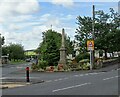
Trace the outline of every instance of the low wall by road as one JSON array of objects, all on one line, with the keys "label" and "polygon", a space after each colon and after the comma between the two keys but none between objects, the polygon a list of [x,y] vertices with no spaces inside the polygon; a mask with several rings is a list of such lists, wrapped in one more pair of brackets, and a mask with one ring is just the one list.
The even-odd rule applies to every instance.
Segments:
[{"label": "low wall by road", "polygon": [[116,64],[120,63],[120,60],[118,59],[112,59],[114,60],[110,60],[104,61],[102,67],[104,67]]}]

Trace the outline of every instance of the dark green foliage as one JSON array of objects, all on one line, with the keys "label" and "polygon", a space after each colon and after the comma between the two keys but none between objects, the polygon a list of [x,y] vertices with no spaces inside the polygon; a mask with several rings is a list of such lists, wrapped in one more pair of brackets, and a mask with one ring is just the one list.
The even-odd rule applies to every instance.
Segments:
[{"label": "dark green foliage", "polygon": [[78,62],[82,60],[83,59],[89,59],[90,58],[90,54],[88,53],[81,53],[75,57],[75,60]]},{"label": "dark green foliage", "polygon": [[2,55],[6,55],[9,54],[9,47],[7,46],[3,46],[2,49]]},{"label": "dark green foliage", "polygon": [[40,48],[41,54],[41,59],[42,59],[46,61],[47,61],[48,65],[51,66],[57,65],[57,64],[59,60],[59,48],[57,47],[60,47],[60,42],[57,41],[60,41],[60,37],[58,37],[56,36],[56,32],[51,30],[46,31],[48,32],[44,32],[43,36],[44,34],[44,36],[42,44]]},{"label": "dark green foliage", "polygon": [[[120,15],[111,8],[110,7],[110,12],[108,13],[104,13],[102,10],[101,14],[97,15],[96,14],[95,21],[95,31],[94,35],[95,45],[95,50],[103,50],[105,53],[105,58],[107,58],[107,52],[108,52],[112,53],[116,51],[120,51],[120,41],[119,43],[120,37],[119,38],[120,34],[120,28],[119,30],[120,24]],[[78,28],[76,30],[76,34],[75,38],[80,45],[80,52],[84,52],[88,51],[86,49],[86,41],[89,37],[91,31],[92,33],[92,21],[91,17],[84,17],[78,16],[77,20]]]},{"label": "dark green foliage", "polygon": [[46,61],[41,60],[38,64],[39,68],[41,68],[45,70],[48,65],[48,62]]},{"label": "dark green foliage", "polygon": [[97,48],[97,49],[104,50],[105,54],[105,58],[107,58],[107,52],[110,52],[111,53],[115,51],[119,51],[120,50],[118,40],[120,39],[118,35],[119,35],[120,30],[118,30],[118,27],[120,27],[120,16],[118,16],[118,13],[114,12],[114,11],[111,7],[110,9],[110,13],[108,14],[109,13],[105,13],[103,12],[102,14],[98,15],[97,19],[96,20],[97,24],[96,22],[95,31],[96,31],[95,34],[95,44]]},{"label": "dark green foliage", "polygon": [[5,42],[5,39],[6,38],[2,37],[2,46]]},{"label": "dark green foliage", "polygon": [[11,44],[8,46],[4,46],[2,49],[2,54],[5,55],[9,54],[9,59],[11,60],[12,59],[16,60],[23,59],[25,58],[23,46],[19,44]]},{"label": "dark green foliage", "polygon": [[37,65],[33,63],[31,68],[33,69],[31,70],[37,70],[44,69],[45,70],[48,65],[47,61],[40,60],[38,64]]},{"label": "dark green foliage", "polygon": [[80,46],[80,51],[81,53],[86,52],[87,52],[86,46],[86,42],[89,36],[90,32],[92,32],[92,18],[91,17],[87,17],[83,16],[85,17],[78,16],[77,19],[78,28],[76,29],[76,33],[75,38]]},{"label": "dark green foliage", "polygon": [[69,54],[73,54],[74,52],[74,48],[73,43],[70,39],[70,37],[66,37],[66,43],[65,41],[66,49],[67,53],[66,51],[67,55]]},{"label": "dark green foliage", "polygon": [[103,51],[101,50],[99,50],[99,57],[102,57],[103,55]]}]

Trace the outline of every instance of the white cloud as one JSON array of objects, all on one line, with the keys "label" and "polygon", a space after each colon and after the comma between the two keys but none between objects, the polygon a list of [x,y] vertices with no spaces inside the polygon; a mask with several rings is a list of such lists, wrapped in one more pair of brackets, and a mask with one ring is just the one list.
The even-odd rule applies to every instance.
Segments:
[{"label": "white cloud", "polygon": [[[73,38],[74,36],[74,27],[65,23],[65,24],[62,22],[66,20],[64,20],[51,14],[45,14],[41,16],[37,18],[37,16],[34,21],[25,22],[14,24],[16,23],[12,23],[8,26],[9,28],[8,32],[3,31],[2,35],[5,36],[6,41],[4,42],[7,44],[12,43],[10,42],[15,43],[22,43],[22,45],[23,45],[25,49],[36,49],[41,41],[42,41],[42,32],[47,30],[50,29],[51,29],[51,23],[52,25],[52,29],[60,33],[61,33],[62,28],[65,28],[65,33],[68,33],[66,34]],[[72,15],[68,15],[64,17],[64,19],[67,18],[72,19]],[[22,31],[23,28],[32,28],[30,29],[25,30],[27,31]],[[17,32],[16,29],[20,30],[22,32]],[[40,20],[38,21],[35,20]],[[31,19],[30,17],[29,19]],[[11,28],[11,32],[10,30]]]},{"label": "white cloud", "polygon": [[21,0],[1,0],[0,3],[0,23],[5,24],[5,23],[14,22],[18,22],[26,20],[33,17],[31,16],[33,15],[29,15],[34,13],[38,11],[39,11],[40,8],[39,3],[37,0],[23,0],[25,1]]},{"label": "white cloud", "polygon": [[0,16],[6,16],[20,14],[29,14],[35,12],[39,10],[39,5],[37,0],[23,0],[25,1],[21,0],[13,0],[9,1],[7,0],[4,0],[0,1]]},{"label": "white cloud", "polygon": [[9,29],[9,30],[13,30],[13,31],[21,29],[20,28],[20,26],[14,24],[10,24]]},{"label": "white cloud", "polygon": [[13,22],[23,22],[28,20],[31,19],[33,20],[35,18],[31,15],[19,15],[17,16],[13,17],[15,16],[9,17],[9,21],[10,20]]},{"label": "white cloud", "polygon": [[51,25],[55,25],[56,26],[60,25],[60,23],[61,23],[59,18],[54,15],[50,14],[46,14],[42,15],[39,19],[39,22],[41,22],[41,24],[45,25],[49,28]]},{"label": "white cloud", "polygon": [[9,44],[10,43],[19,43],[23,45],[25,49],[33,49],[37,48],[39,44],[42,39],[42,34],[40,30],[40,32],[36,31],[38,32],[31,32],[33,31],[29,32],[18,33],[14,32],[6,32],[1,34],[5,37],[5,45]]},{"label": "white cloud", "polygon": [[[30,48],[29,44],[26,43],[29,42],[33,41],[34,43],[38,41],[37,39],[39,38],[42,36],[40,36],[37,38],[38,34],[28,30],[30,32],[27,32],[27,29],[25,32],[21,30],[26,27],[29,27],[35,23],[29,22],[31,23],[27,23],[27,21],[34,20],[33,14],[38,11],[39,11],[40,8],[38,0],[0,0],[0,32],[5,38],[5,44],[8,44],[12,42],[13,43],[23,43],[21,44],[25,45],[25,49],[29,48],[26,46],[29,46]],[[31,48],[35,47],[34,45],[36,44],[32,44],[31,43]]]},{"label": "white cloud", "polygon": [[[25,49],[33,49],[37,48],[39,44],[42,40],[42,32],[47,30],[50,29],[52,24],[52,29],[60,33],[63,27],[66,29],[67,28],[67,24],[66,26],[63,26],[63,22],[66,20],[68,20],[72,19],[72,15],[63,16],[64,18],[65,19],[61,19],[60,16],[56,16],[55,14],[51,14],[47,13],[41,16],[33,15],[33,13],[39,10],[39,5],[37,1],[38,0],[23,0],[25,1],[19,0],[2,0],[4,1],[0,1],[0,23],[1,21],[0,27],[0,31],[2,34],[2,36],[5,36],[5,45],[6,45],[12,42],[13,43],[19,43],[23,45]],[[66,4],[64,5],[65,2],[68,2],[64,0],[64,3],[60,3],[60,1],[58,0],[57,5],[58,3],[61,5],[68,7],[73,5],[73,1],[71,0]],[[71,26],[70,29],[65,30],[69,33],[72,28]]]},{"label": "white cloud", "polygon": [[70,7],[74,5],[74,4],[73,0],[52,0],[52,2],[51,0],[52,4],[61,5],[65,7]]}]

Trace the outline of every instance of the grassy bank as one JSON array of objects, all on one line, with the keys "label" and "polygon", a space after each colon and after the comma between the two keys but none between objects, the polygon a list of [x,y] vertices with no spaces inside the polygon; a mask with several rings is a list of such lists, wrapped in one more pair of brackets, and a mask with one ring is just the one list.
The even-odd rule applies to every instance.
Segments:
[{"label": "grassy bank", "polygon": [[16,65],[28,63],[24,60],[20,60],[16,61],[12,60],[8,63],[14,65]]}]

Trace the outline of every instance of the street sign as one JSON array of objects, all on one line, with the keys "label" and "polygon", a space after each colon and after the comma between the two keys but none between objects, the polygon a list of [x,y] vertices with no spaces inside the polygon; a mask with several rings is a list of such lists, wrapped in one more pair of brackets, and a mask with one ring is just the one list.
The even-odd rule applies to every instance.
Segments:
[{"label": "street sign", "polygon": [[87,50],[94,50],[94,40],[87,40]]}]

